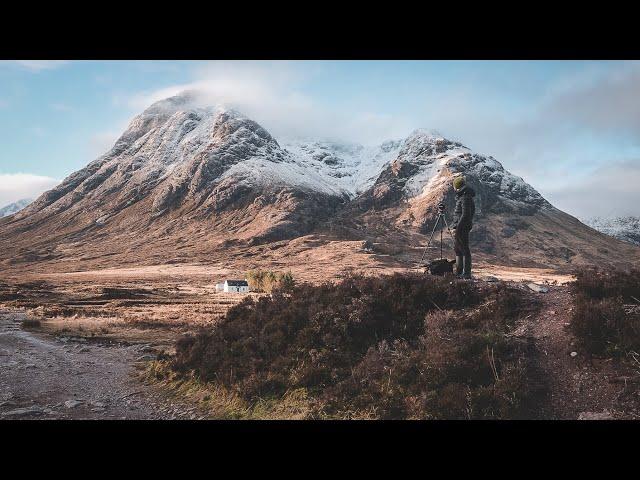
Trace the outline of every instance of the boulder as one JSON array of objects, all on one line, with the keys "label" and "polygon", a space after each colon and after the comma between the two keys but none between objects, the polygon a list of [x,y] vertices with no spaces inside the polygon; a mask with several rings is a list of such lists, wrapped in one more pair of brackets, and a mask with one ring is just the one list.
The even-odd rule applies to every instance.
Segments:
[{"label": "boulder", "polygon": [[528,283],[527,286],[529,289],[537,293],[547,293],[549,290],[549,288],[544,286],[533,283]]}]

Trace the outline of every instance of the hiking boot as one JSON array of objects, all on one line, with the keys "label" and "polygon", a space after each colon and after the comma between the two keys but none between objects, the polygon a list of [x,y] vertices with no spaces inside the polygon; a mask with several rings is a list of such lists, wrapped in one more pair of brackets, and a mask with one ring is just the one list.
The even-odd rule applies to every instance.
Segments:
[{"label": "hiking boot", "polygon": [[471,268],[472,266],[471,255],[465,255],[463,258],[464,267],[463,270],[463,276],[466,278],[471,278]]},{"label": "hiking boot", "polygon": [[455,272],[456,276],[458,276],[462,275],[463,271],[463,257],[461,256],[456,256],[455,265]]}]

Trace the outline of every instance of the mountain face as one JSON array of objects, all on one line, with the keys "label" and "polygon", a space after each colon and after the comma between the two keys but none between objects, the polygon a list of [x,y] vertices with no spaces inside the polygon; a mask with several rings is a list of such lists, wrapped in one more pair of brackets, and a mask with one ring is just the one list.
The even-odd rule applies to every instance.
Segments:
[{"label": "mountain face", "polygon": [[34,200],[30,199],[22,199],[15,202],[0,208],[0,218],[8,216],[18,212],[30,204]]},{"label": "mountain face", "polygon": [[302,234],[320,220],[341,202],[347,200],[346,192],[323,173],[310,171],[291,154],[282,149],[274,138],[258,124],[235,111],[214,107],[203,108],[194,106],[191,95],[182,95],[158,102],[134,119],[112,149],[83,169],[69,176],[59,186],[43,195],[17,217],[39,224],[56,217],[56,225],[82,229],[86,236],[97,234],[100,229],[112,230],[124,228],[148,232],[167,223],[203,223],[219,232],[229,232],[228,237],[244,239],[269,239]]},{"label": "mountain face", "polygon": [[586,221],[586,224],[598,231],[610,236],[629,243],[640,246],[640,218],[633,216],[624,216],[607,219],[598,217],[592,218]]},{"label": "mountain face", "polygon": [[111,150],[71,176],[12,217],[0,221],[0,245],[8,253],[0,262],[9,263],[52,261],[70,257],[87,261],[100,257],[118,258],[126,253],[137,262],[184,261],[195,258],[207,259],[223,250],[263,245],[316,232],[335,240],[363,240],[394,244],[396,251],[407,253],[417,245],[415,235],[430,233],[436,214],[435,205],[443,200],[452,212],[454,201],[451,179],[455,173],[463,173],[476,191],[476,222],[471,235],[475,249],[506,261],[534,264],[581,263],[618,249],[605,237],[549,204],[533,187],[504,169],[495,159],[474,153],[463,145],[433,132],[417,130],[404,140],[388,141],[373,147],[329,141],[288,139],[278,142],[261,125],[231,109],[198,106],[195,94],[186,93],[157,102],[134,119]]}]

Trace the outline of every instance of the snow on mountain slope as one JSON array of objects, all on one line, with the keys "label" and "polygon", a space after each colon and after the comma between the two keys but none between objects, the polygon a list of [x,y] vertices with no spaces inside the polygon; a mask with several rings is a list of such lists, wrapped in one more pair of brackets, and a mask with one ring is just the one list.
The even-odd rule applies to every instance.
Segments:
[{"label": "snow on mountain slope", "polygon": [[68,177],[57,187],[47,192],[16,216],[12,228],[23,233],[37,227],[45,231],[47,226],[61,238],[87,237],[106,238],[115,234],[130,235],[132,231],[160,238],[177,225],[184,225],[183,231],[210,231],[212,236],[256,241],[301,235],[330,214],[343,202],[348,201],[349,193],[323,170],[313,170],[304,160],[281,148],[277,141],[260,125],[236,111],[222,106],[201,106],[191,92],[156,102],[133,120],[111,150]]},{"label": "snow on mountain slope", "polygon": [[237,184],[269,187],[285,185],[342,196],[342,191],[320,172],[314,176],[302,171],[292,154],[284,152],[268,132],[255,122],[235,111],[220,106],[204,107],[197,106],[191,94],[188,93],[157,102],[135,118],[111,150],[65,180],[61,185],[42,196],[25,213],[43,212],[51,214],[96,203],[94,211],[101,224],[109,217],[148,197],[153,199],[152,213],[157,216],[190,200],[200,206],[215,203],[216,185],[237,174]]},{"label": "snow on mountain slope", "polygon": [[640,245],[640,218],[633,216],[623,216],[608,219],[597,217],[586,220],[586,224],[602,233],[626,242],[636,245]]},{"label": "snow on mountain slope", "polygon": [[374,146],[325,141],[286,139],[280,144],[261,126],[236,111],[220,106],[200,106],[194,92],[185,93],[157,102],[135,118],[111,150],[68,178],[58,187],[44,194],[23,212],[23,216],[38,212],[48,215],[75,210],[94,216],[93,221],[100,225],[130,206],[150,197],[152,216],[159,216],[188,204],[205,215],[245,196],[248,189],[272,190],[286,188],[343,199],[353,199],[386,179],[388,170],[402,192],[394,192],[394,197],[419,198],[432,191],[435,185],[443,185],[452,172],[461,171],[492,187],[493,191],[507,202],[522,202],[537,206],[544,204],[544,199],[521,179],[510,174],[494,159],[474,154],[460,143],[447,140],[436,132],[416,130],[406,140],[393,140]]},{"label": "snow on mountain slope", "polygon": [[394,159],[398,152],[402,143],[398,140],[391,140],[376,146],[365,146],[357,144],[331,141],[292,139],[285,139],[281,142],[284,149],[293,155],[307,171],[316,172],[353,197],[363,192],[373,184],[385,166]]},{"label": "snow on mountain slope", "polygon": [[30,204],[34,200],[30,199],[22,199],[15,202],[0,208],[0,218],[16,213],[23,209]]},{"label": "snow on mountain slope", "polygon": [[528,214],[550,205],[536,190],[522,179],[510,173],[493,157],[476,154],[459,142],[449,140],[436,132],[419,129],[413,132],[400,144],[398,150],[393,152],[392,161],[384,165],[381,172],[362,199],[365,205],[370,203],[376,208],[386,208],[404,199],[409,203],[406,218],[412,217],[411,223],[418,225],[422,222],[429,208],[439,201],[452,196],[451,179],[453,175],[460,173],[466,176],[470,185],[476,190],[479,215],[491,211],[496,213],[505,212]]},{"label": "snow on mountain slope", "polygon": [[296,161],[288,156],[283,162],[274,162],[266,158],[252,158],[232,166],[221,175],[220,179],[232,178],[236,181],[247,186],[266,185],[270,186],[295,187],[303,190],[320,192],[335,196],[348,195],[348,191],[332,182],[325,172],[308,167],[302,163]]},{"label": "snow on mountain slope", "polygon": [[505,201],[530,205],[543,206],[546,202],[538,192],[521,178],[516,176],[505,170],[501,164],[492,157],[477,154],[458,142],[451,141],[436,133],[422,130],[416,130],[406,140],[396,161],[410,163],[415,169],[404,187],[407,197],[419,197],[430,193],[439,181],[444,168],[448,169],[451,174],[461,173],[469,177],[470,181],[485,188],[490,187],[493,192]]},{"label": "snow on mountain slope", "polygon": [[449,140],[435,131],[419,129],[412,132],[406,139],[389,141],[377,146],[368,146],[337,142],[287,139],[282,141],[283,148],[299,159],[299,164],[309,172],[315,172],[345,191],[353,198],[365,192],[376,185],[380,187],[378,193],[387,192],[389,176],[382,175],[387,169],[396,184],[389,190],[394,190],[393,198],[404,198],[411,201],[419,201],[426,196],[430,196],[436,189],[449,188],[450,176],[456,173],[466,174],[472,183],[481,185],[487,205],[501,203],[509,205],[505,208],[519,210],[532,210],[549,205],[541,195],[521,178],[510,173],[494,158],[476,154],[460,143]]}]

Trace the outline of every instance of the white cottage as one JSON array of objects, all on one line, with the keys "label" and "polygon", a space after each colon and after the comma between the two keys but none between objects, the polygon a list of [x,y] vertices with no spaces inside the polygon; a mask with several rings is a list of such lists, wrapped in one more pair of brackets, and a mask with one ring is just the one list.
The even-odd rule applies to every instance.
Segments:
[{"label": "white cottage", "polygon": [[216,290],[221,291],[235,293],[244,293],[249,292],[249,286],[247,280],[225,280],[224,284],[216,284]]}]

